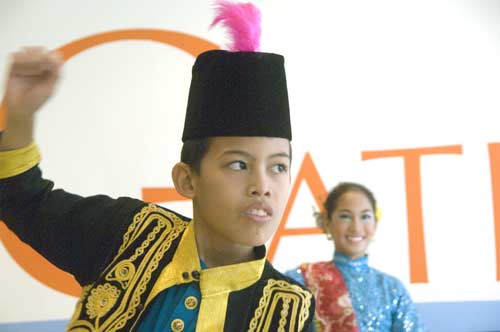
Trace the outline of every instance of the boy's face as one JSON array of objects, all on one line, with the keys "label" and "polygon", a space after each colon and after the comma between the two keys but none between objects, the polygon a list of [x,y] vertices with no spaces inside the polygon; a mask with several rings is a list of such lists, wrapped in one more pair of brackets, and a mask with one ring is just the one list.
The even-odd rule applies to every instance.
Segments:
[{"label": "boy's face", "polygon": [[286,201],[290,183],[290,144],[288,140],[283,138],[255,137],[216,137],[211,140],[210,146],[202,161],[199,175],[194,174],[192,179],[194,194],[193,200],[194,212],[194,218],[204,233],[199,235],[210,237],[215,243],[223,243],[247,246],[256,246],[264,244],[272,236],[280,221]]}]

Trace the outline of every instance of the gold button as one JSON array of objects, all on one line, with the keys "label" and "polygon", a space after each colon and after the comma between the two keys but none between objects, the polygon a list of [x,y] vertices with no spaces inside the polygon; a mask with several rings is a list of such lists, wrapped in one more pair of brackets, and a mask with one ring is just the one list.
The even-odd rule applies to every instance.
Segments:
[{"label": "gold button", "polygon": [[180,332],[184,330],[184,323],[181,319],[177,318],[173,320],[171,324],[172,331],[176,332]]},{"label": "gold button", "polygon": [[198,303],[198,299],[194,296],[190,296],[185,299],[185,307],[190,310],[191,310],[195,309]]}]

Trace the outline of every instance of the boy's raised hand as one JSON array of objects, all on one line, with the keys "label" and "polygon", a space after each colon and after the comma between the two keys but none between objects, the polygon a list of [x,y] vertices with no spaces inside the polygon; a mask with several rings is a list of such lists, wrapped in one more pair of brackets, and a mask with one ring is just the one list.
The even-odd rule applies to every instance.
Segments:
[{"label": "boy's raised hand", "polygon": [[0,152],[22,148],[33,142],[34,114],[47,100],[53,94],[55,85],[57,81],[62,63],[62,56],[55,52],[51,52],[42,47],[26,47],[12,54],[12,61],[7,79],[5,95],[3,101],[4,105],[7,109],[6,126],[4,130],[0,132]]},{"label": "boy's raised hand", "polygon": [[8,113],[8,117],[19,117],[30,116],[38,110],[53,93],[55,85],[57,81],[62,63],[62,56],[56,52],[51,52],[42,47],[26,47],[12,54],[12,61],[8,75],[4,100]]}]

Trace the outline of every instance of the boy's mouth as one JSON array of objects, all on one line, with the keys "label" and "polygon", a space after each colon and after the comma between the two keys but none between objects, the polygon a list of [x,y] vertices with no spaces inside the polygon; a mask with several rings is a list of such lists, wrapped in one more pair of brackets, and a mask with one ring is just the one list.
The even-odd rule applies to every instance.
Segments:
[{"label": "boy's mouth", "polygon": [[266,204],[261,203],[257,203],[250,206],[242,212],[242,214],[255,220],[260,221],[266,221],[270,219],[272,217],[273,213],[272,208]]},{"label": "boy's mouth", "polygon": [[268,215],[266,211],[261,209],[253,209],[249,211],[248,210],[247,214],[261,216],[266,216]]}]

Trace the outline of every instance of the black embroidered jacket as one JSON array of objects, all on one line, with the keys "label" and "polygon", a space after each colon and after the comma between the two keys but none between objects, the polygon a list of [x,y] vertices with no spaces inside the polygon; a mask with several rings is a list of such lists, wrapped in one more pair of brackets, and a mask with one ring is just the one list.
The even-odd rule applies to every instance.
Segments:
[{"label": "black embroidered jacket", "polygon": [[314,300],[310,292],[301,287],[294,281],[275,270],[265,258],[264,246],[255,249],[259,259],[251,262],[204,270],[200,269],[194,238],[193,222],[170,210],[130,198],[113,199],[102,195],[85,198],[59,190],[53,190],[53,182],[41,178],[39,167],[34,167],[25,172],[0,180],[0,219],[23,240],[58,267],[72,274],[83,287],[83,291],[67,330],[76,332],[105,331],[134,331],[142,315],[155,296],[161,291],[186,282],[199,282],[202,296],[196,331],[209,332],[311,331],[314,308]]}]

